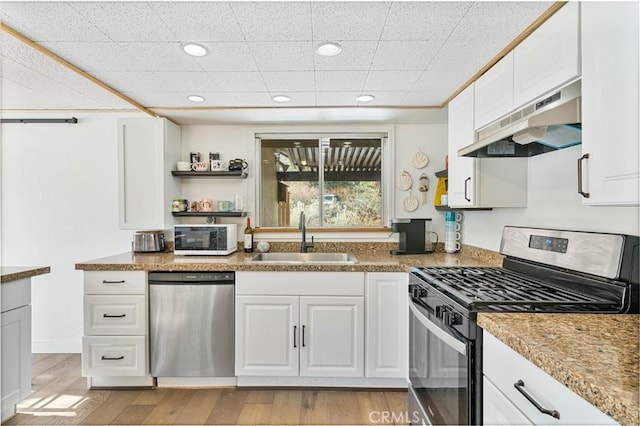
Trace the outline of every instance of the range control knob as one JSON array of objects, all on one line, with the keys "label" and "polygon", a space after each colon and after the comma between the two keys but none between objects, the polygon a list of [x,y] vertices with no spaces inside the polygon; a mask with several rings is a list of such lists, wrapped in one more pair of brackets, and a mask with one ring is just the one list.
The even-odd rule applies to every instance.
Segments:
[{"label": "range control knob", "polygon": [[448,309],[442,313],[442,319],[444,324],[447,325],[451,326],[456,325],[461,323],[461,319],[460,315]]},{"label": "range control knob", "polygon": [[424,289],[418,286],[413,286],[411,291],[412,297],[417,299],[427,297],[427,291]]}]

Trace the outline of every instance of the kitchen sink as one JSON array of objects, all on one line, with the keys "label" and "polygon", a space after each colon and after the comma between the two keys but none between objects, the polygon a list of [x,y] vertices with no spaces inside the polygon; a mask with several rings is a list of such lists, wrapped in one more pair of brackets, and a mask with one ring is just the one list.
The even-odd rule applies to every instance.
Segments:
[{"label": "kitchen sink", "polygon": [[263,263],[307,263],[330,264],[354,264],[358,262],[357,258],[352,253],[333,253],[311,252],[306,253],[292,252],[284,252],[280,253],[260,253],[254,256],[251,260],[252,262]]}]

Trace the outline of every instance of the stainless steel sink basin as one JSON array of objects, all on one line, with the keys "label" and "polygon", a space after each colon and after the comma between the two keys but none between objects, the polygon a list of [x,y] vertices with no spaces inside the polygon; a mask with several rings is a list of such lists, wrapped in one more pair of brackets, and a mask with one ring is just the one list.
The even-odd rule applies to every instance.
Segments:
[{"label": "stainless steel sink basin", "polygon": [[354,264],[358,262],[357,258],[353,254],[347,253],[332,253],[310,252],[306,253],[290,252],[283,252],[281,253],[260,253],[254,256],[251,260],[252,262],[265,263],[310,263],[333,264]]}]

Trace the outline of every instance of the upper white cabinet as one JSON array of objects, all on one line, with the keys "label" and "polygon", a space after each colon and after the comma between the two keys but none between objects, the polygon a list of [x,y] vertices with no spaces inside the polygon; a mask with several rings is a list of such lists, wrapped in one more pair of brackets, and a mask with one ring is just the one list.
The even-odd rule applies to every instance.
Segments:
[{"label": "upper white cabinet", "polygon": [[559,87],[580,76],[580,31],[579,18],[580,2],[569,2],[560,9],[514,49],[514,75],[513,79],[514,87],[514,107],[518,108],[544,94]]},{"label": "upper white cabinet", "polygon": [[527,203],[527,158],[478,158],[458,157],[457,150],[473,143],[475,137],[474,114],[474,85],[470,85],[448,104],[448,156],[449,160],[448,179],[448,202],[450,207],[461,208],[525,207]]},{"label": "upper white cabinet", "polygon": [[513,52],[510,52],[478,79],[475,83],[475,128],[478,129],[507,114],[513,110],[514,106],[514,57]]},{"label": "upper white cabinet", "polygon": [[581,6],[582,29],[582,150],[584,155],[577,165],[583,172],[578,184],[583,193],[583,205],[639,205],[639,199],[639,73],[639,2],[582,2]]},{"label": "upper white cabinet", "polygon": [[132,118],[118,120],[119,225],[121,229],[129,229],[144,230],[169,228],[173,223],[170,206],[172,199],[179,197],[179,186],[169,172],[180,158],[181,151],[180,142],[180,128],[166,119],[156,118]]}]

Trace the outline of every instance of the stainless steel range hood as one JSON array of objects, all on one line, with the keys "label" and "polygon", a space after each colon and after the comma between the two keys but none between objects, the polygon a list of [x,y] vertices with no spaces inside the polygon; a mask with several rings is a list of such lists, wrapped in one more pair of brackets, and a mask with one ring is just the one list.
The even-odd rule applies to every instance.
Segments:
[{"label": "stainless steel range hood", "polygon": [[476,142],[457,151],[459,156],[476,157],[528,157],[552,151],[581,143],[581,86],[579,80],[563,88],[558,90],[543,98],[516,111],[508,116],[490,124],[476,131]]}]

